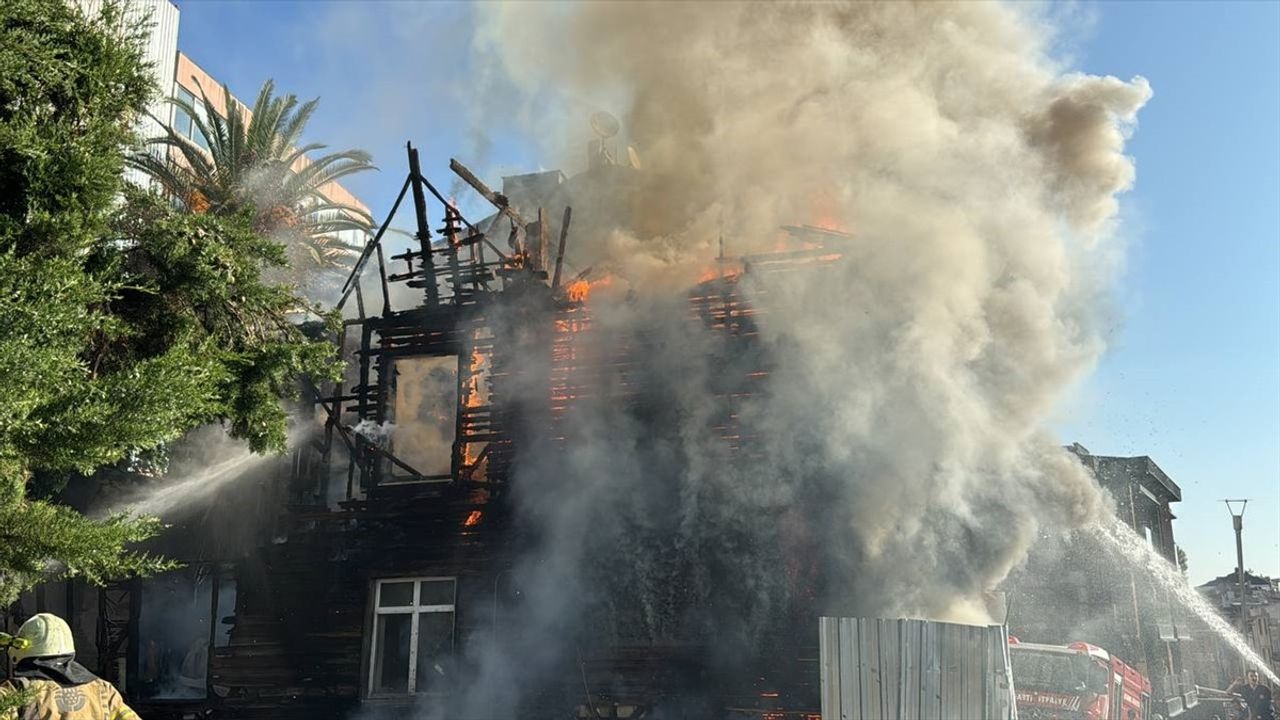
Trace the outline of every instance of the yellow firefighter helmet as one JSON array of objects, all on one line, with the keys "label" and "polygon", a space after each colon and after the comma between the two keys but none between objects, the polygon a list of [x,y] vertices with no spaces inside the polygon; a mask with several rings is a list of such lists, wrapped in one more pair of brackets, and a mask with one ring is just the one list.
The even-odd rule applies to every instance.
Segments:
[{"label": "yellow firefighter helmet", "polygon": [[19,629],[17,636],[30,642],[26,647],[13,647],[10,651],[11,658],[16,662],[29,657],[44,657],[74,655],[75,651],[73,636],[69,625],[60,617],[47,613],[41,613],[31,617]]}]

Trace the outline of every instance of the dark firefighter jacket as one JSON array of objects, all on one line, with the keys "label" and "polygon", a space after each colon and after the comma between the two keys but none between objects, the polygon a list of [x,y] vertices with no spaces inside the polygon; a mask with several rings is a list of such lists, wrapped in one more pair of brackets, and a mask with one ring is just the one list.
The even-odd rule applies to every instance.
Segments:
[{"label": "dark firefighter jacket", "polygon": [[1237,687],[1235,692],[1243,697],[1251,712],[1251,720],[1274,720],[1275,717],[1271,690],[1267,687],[1260,684],[1255,687],[1251,687],[1245,683]]}]

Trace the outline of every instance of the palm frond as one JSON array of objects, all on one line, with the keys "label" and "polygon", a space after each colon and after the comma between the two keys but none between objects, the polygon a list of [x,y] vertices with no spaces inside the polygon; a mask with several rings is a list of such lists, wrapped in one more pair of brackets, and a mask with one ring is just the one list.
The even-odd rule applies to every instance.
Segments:
[{"label": "palm frond", "polygon": [[146,151],[129,158],[129,165],[155,179],[164,190],[197,212],[232,213],[253,206],[262,231],[298,237],[300,246],[318,267],[339,260],[352,247],[337,238],[340,233],[369,231],[374,221],[365,210],[329,199],[321,190],[328,184],[372,168],[370,154],[360,150],[347,150],[310,157],[326,149],[322,143],[302,144],[302,133],[318,107],[318,98],[302,103],[292,94],[276,95],[273,80],[265,81],[249,111],[222,85],[224,113],[219,113],[212,99],[201,89],[198,104],[175,98],[168,101],[192,118],[194,129],[208,150],[159,120],[164,134],[146,141]]}]

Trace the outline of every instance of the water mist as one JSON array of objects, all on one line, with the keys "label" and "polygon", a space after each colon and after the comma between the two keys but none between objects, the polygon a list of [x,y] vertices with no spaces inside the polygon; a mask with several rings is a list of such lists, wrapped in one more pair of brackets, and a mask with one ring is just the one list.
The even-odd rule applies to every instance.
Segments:
[{"label": "water mist", "polygon": [[1155,551],[1148,542],[1117,517],[1110,515],[1091,528],[1093,534],[1118,553],[1126,562],[1152,580],[1160,588],[1170,593],[1179,605],[1191,612],[1231,646],[1239,656],[1273,682],[1280,685],[1280,679],[1250,647],[1247,642],[1208,602],[1173,565]]}]

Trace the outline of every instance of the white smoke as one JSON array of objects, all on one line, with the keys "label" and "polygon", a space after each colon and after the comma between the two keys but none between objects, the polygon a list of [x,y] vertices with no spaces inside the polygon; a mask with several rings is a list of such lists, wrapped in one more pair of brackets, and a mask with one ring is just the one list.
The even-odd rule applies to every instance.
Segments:
[{"label": "white smoke", "polygon": [[[566,146],[565,109],[621,108],[626,143],[636,147],[646,169],[625,189],[631,222],[608,224],[590,192],[574,197],[573,260],[615,268],[641,297],[595,306],[601,334],[644,338],[655,351],[646,382],[662,401],[644,419],[617,403],[584,403],[570,421],[569,457],[549,467],[525,457],[514,483],[521,512],[539,539],[511,581],[524,589],[520,636],[480,658],[473,713],[516,702],[525,679],[572,651],[573,629],[590,624],[579,612],[596,600],[614,613],[613,632],[662,639],[720,623],[719,643],[752,642],[799,587],[782,563],[790,545],[819,548],[825,608],[850,614],[986,621],[986,596],[1023,557],[1041,527],[1078,528],[1104,513],[1102,495],[1091,476],[1042,426],[1065,389],[1092,367],[1104,346],[1097,321],[1113,271],[1116,198],[1135,177],[1123,142],[1151,91],[1146,81],[1062,74],[1044,54],[1045,38],[1019,7],[989,3],[771,4],[618,2],[561,6],[516,3],[483,5],[478,47],[525,95],[496,99],[556,149]],[[718,402],[709,388],[727,368],[714,366],[707,340],[678,323],[682,289],[712,264],[721,231],[735,254],[772,250],[781,224],[835,224],[854,233],[833,268],[781,280],[744,281],[745,292],[768,298],[758,341],[770,354],[771,374],[742,413],[758,434],[750,464],[728,458],[706,428]],[[638,608],[620,608],[591,558],[596,551],[613,556],[619,591],[631,594]],[[682,613],[681,595],[703,596],[714,617],[692,619]]]},{"label": "white smoke", "polygon": [[[562,84],[561,95],[623,103],[627,140],[639,149],[646,170],[635,204],[669,230],[656,241],[615,231],[602,238],[574,226],[574,252],[601,255],[623,269],[660,262],[667,275],[688,280],[710,263],[719,217],[734,252],[772,249],[780,224],[831,220],[855,232],[839,272],[773,288],[762,334],[786,358],[772,377],[773,458],[787,456],[790,436],[811,432],[823,468],[845,468],[850,515],[847,530],[861,540],[860,578],[882,588],[866,611],[947,616],[950,605],[971,602],[1019,560],[1041,519],[1076,526],[1098,512],[1099,496],[1088,474],[1042,430],[1042,422],[1066,386],[1090,368],[1104,346],[1093,315],[1107,281],[1117,194],[1131,186],[1134,165],[1123,153],[1124,138],[1151,92],[1146,81],[1059,74],[1042,53],[1042,38],[1017,8],[985,3],[665,4],[600,3],[576,6],[557,15],[527,4],[489,5],[481,41],[531,97]],[[937,588],[937,568],[943,563],[966,576],[958,587]],[[973,531],[991,551],[977,554],[947,535]],[[532,124],[541,120],[533,103],[522,107]]]}]

